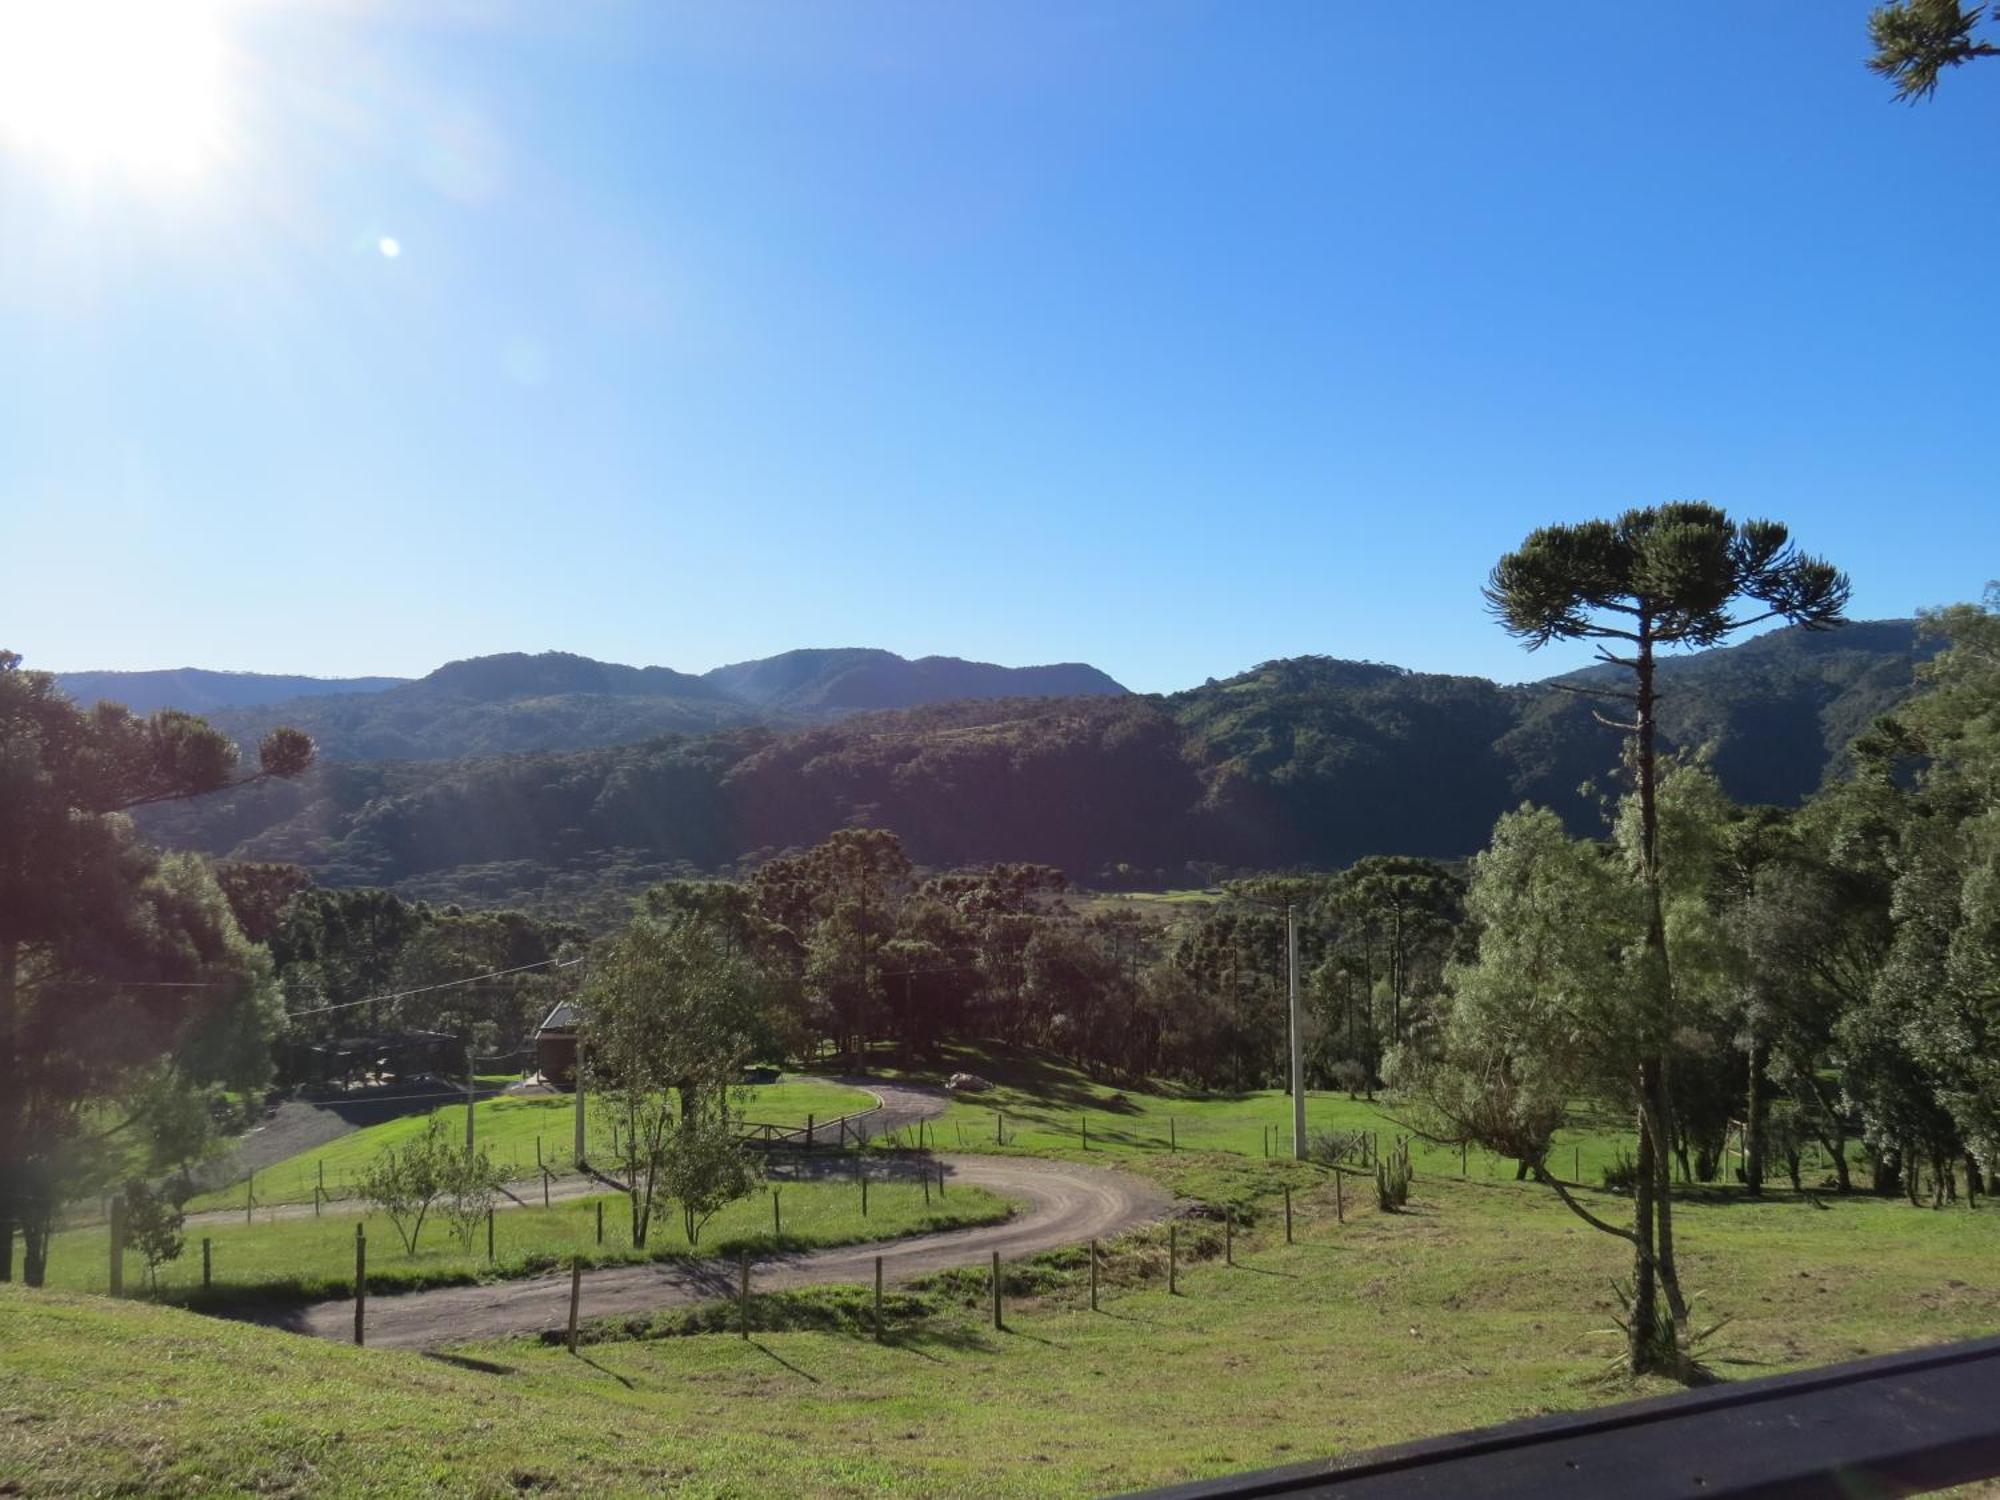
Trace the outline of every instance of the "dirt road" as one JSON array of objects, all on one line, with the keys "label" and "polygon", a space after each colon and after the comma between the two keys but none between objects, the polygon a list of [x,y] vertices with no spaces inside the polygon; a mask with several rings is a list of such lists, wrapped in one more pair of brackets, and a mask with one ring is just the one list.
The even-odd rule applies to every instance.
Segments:
[{"label": "dirt road", "polygon": [[[899,1282],[949,1267],[985,1263],[995,1249],[1006,1259],[1095,1238],[1106,1238],[1164,1214],[1172,1201],[1158,1185],[1122,1172],[1057,1162],[945,1155],[951,1184],[981,1187],[1020,1201],[1022,1206],[1007,1223],[752,1261],[753,1290],[769,1290],[817,1284],[871,1282],[875,1255],[883,1257],[885,1278]],[[369,1346],[432,1348],[475,1340],[536,1333],[565,1324],[570,1278],[560,1275],[511,1282],[373,1297],[366,1308]],[[719,1262],[616,1267],[590,1272],[583,1279],[583,1316],[626,1315],[733,1295],[737,1267]],[[341,1340],[352,1337],[353,1303],[345,1299],[269,1314],[262,1320],[300,1332]]]}]

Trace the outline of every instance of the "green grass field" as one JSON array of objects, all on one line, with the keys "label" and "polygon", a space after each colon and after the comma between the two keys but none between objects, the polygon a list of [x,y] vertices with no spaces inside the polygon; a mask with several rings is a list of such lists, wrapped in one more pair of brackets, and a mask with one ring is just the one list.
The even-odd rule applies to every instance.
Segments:
[{"label": "green grass field", "polygon": [[[1287,1246],[1275,1215],[1239,1240],[1236,1268],[1211,1258],[1184,1269],[1179,1297],[1164,1291],[1156,1230],[1115,1247],[1102,1312],[1091,1314],[1073,1269],[1009,1308],[1007,1333],[992,1331],[976,1294],[876,1344],[860,1333],[774,1332],[596,1341],[577,1358],[528,1340],[477,1347],[460,1363],[327,1344],[148,1306],[0,1288],[0,1472],[33,1493],[542,1493],[1083,1495],[1312,1457],[1523,1415],[1622,1400],[1636,1387],[1610,1371],[1611,1277],[1623,1271],[1622,1248],[1531,1186],[1421,1174],[1408,1212],[1388,1216],[1350,1197],[1348,1222],[1336,1224],[1325,1185],[1297,1199],[1297,1244]],[[2000,1322],[2000,1211],[1927,1211],[1875,1198],[1828,1199],[1823,1211],[1783,1192],[1760,1204],[1711,1194],[1682,1208],[1684,1275],[1707,1317],[1730,1317],[1711,1356],[1719,1374],[1740,1377],[1990,1331]]]},{"label": "green grass field", "polygon": [[[1291,1155],[1292,1113],[1289,1095],[1276,1089],[1238,1094],[1150,1093],[1098,1084],[1059,1059],[1027,1049],[995,1047],[981,1050],[946,1048],[946,1060],[937,1067],[902,1072],[885,1066],[882,1074],[936,1082],[956,1071],[974,1072],[997,1086],[988,1092],[956,1096],[944,1115],[925,1129],[939,1149],[1060,1156],[1072,1160],[1128,1159],[1134,1166],[1173,1153],[1227,1152],[1258,1160]],[[1307,1092],[1307,1131],[1369,1131],[1378,1133],[1385,1151],[1397,1136],[1411,1136],[1415,1127],[1387,1095],[1372,1102],[1334,1091]],[[1551,1166],[1561,1174],[1594,1183],[1621,1150],[1630,1151],[1634,1137],[1625,1129],[1611,1127],[1559,1135]],[[1459,1172],[1459,1151],[1415,1139],[1411,1146],[1412,1163],[1420,1172]],[[1482,1180],[1512,1179],[1516,1163],[1474,1151],[1465,1159],[1468,1175]]]},{"label": "green grass field", "polygon": [[[540,1274],[579,1256],[591,1264],[702,1254],[813,1248],[995,1222],[1010,1213],[1005,1200],[975,1187],[955,1187],[945,1199],[928,1198],[919,1182],[871,1180],[866,1217],[861,1214],[858,1185],[845,1182],[775,1183],[720,1211],[701,1229],[699,1246],[689,1246],[678,1211],[655,1217],[644,1252],[632,1249],[630,1212],[624,1195],[606,1194],[495,1213],[493,1261],[487,1261],[484,1228],[478,1228],[469,1247],[461,1246],[444,1216],[427,1218],[412,1257],[387,1217],[329,1210],[324,1216],[189,1227],[182,1256],[159,1269],[159,1295],[168,1301],[201,1301],[202,1239],[211,1240],[211,1264],[217,1301],[257,1297],[295,1299],[352,1296],[355,1225],[366,1227],[370,1288],[384,1292]],[[76,1291],[105,1292],[109,1281],[109,1227],[97,1224],[60,1233],[52,1243],[48,1285]],[[128,1250],[124,1278],[129,1293],[146,1286],[144,1259]],[[597,1204],[604,1204],[605,1242],[596,1242]],[[778,1222],[774,1225],[771,1186],[778,1190]]]},{"label": "green grass field", "polygon": [[[385,1148],[400,1145],[437,1119],[455,1142],[464,1139],[466,1106],[450,1103],[425,1115],[414,1115],[359,1130],[256,1172],[253,1184],[240,1182],[193,1197],[187,1206],[190,1211],[244,1207],[246,1191],[253,1191],[259,1204],[312,1203],[315,1186],[323,1180],[328,1194],[337,1199],[350,1197],[354,1182]],[[476,1104],[476,1138],[521,1178],[535,1176],[537,1157],[557,1173],[573,1172],[574,1096],[499,1097]],[[870,1108],[874,1100],[860,1091],[815,1080],[786,1079],[774,1084],[746,1086],[738,1103],[745,1120],[789,1127],[805,1124],[809,1115],[823,1121]],[[610,1155],[612,1118],[599,1100],[586,1097],[587,1149]]]}]

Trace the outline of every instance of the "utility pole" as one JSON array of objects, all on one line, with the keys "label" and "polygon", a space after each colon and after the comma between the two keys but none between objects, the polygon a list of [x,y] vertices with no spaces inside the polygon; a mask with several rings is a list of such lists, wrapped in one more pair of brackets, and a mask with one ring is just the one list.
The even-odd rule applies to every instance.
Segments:
[{"label": "utility pole", "polygon": [[579,1039],[577,1053],[573,1061],[574,1103],[574,1132],[573,1151],[574,1159],[580,1169],[586,1158],[585,1091],[584,1074],[581,1063],[581,1043]]},{"label": "utility pole", "polygon": [[1294,1158],[1300,1160],[1306,1159],[1307,1149],[1302,1059],[1302,1046],[1297,925],[1295,907],[1289,901],[1286,905],[1286,922],[1290,1035],[1290,1080],[1293,1118]]}]

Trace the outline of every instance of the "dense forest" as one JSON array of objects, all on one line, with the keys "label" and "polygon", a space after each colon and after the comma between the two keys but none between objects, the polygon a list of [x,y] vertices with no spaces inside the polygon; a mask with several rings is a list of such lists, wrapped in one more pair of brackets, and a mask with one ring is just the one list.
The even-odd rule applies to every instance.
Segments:
[{"label": "dense forest", "polygon": [[[437,901],[511,902],[592,921],[623,910],[604,890],[632,892],[655,878],[733,871],[855,825],[894,828],[920,866],[1017,861],[1056,865],[1084,884],[1133,889],[1206,883],[1227,873],[1281,867],[1335,869],[1381,851],[1452,860],[1479,848],[1498,814],[1526,799],[1556,809],[1574,833],[1602,830],[1602,806],[1584,783],[1604,780],[1612,739],[1563,680],[1518,687],[1320,657],[1282,660],[1178,694],[978,700],[850,716],[798,731],[748,724],[572,752],[359,762],[325,757],[307,777],[240,788],[148,815],[148,830],[168,844],[251,861],[297,863],[326,885],[383,886]],[[1742,801],[1796,804],[1844,761],[1846,743],[1910,691],[1914,666],[1929,650],[1910,623],[1892,620],[1817,635],[1791,629],[1662,663],[1661,726],[1668,748],[1705,749],[1728,793]],[[558,697],[482,699],[517,730],[553,715],[581,733],[594,721]],[[342,702],[405,702],[397,691]],[[647,700],[596,695],[591,704]]]}]

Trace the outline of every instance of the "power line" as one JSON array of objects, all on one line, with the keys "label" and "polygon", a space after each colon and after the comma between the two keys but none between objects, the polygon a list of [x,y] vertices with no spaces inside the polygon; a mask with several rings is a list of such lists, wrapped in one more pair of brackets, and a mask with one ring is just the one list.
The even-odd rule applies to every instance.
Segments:
[{"label": "power line", "polygon": [[485,981],[547,967],[559,969],[583,963],[584,959],[580,957],[561,961],[551,959],[407,990],[288,1013],[287,1020],[295,1019],[397,1000]]}]

